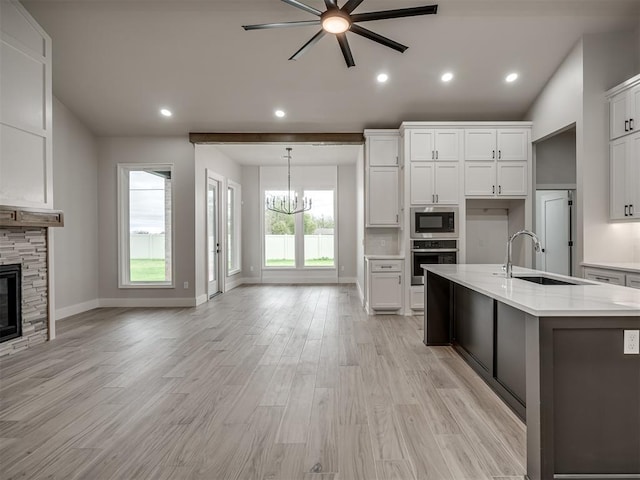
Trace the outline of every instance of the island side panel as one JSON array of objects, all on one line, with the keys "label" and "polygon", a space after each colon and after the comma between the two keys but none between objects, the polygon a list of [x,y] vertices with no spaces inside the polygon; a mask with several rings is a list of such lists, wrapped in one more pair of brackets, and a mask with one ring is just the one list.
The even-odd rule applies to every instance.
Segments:
[{"label": "island side panel", "polygon": [[[541,453],[540,464],[541,478],[553,478],[554,474],[574,475],[603,474],[601,475],[632,474],[640,476],[640,355],[623,355],[623,330],[640,328],[640,317],[547,317],[539,319],[541,356],[539,385],[540,399],[540,437]],[[529,390],[533,379],[527,378],[527,400],[529,403]]]},{"label": "island side panel", "polygon": [[453,294],[452,291],[453,287],[450,281],[434,273],[425,271],[425,290],[424,327],[424,343],[429,346],[446,345],[451,345],[451,326]]}]

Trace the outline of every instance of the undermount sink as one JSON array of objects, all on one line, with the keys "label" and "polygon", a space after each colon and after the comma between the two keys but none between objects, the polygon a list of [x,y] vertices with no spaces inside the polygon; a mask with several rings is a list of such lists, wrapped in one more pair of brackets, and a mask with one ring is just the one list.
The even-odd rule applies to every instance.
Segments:
[{"label": "undermount sink", "polygon": [[527,281],[543,285],[579,285],[579,283],[571,282],[566,281],[544,276],[515,276],[514,274],[513,278]]}]

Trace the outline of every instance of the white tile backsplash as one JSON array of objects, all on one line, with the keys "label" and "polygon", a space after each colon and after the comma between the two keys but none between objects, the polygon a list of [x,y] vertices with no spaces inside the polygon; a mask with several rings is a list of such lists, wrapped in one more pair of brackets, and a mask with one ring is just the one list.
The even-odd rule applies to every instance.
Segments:
[{"label": "white tile backsplash", "polygon": [[369,228],[365,230],[365,254],[372,255],[396,255],[400,253],[400,248],[399,237],[400,229]]}]

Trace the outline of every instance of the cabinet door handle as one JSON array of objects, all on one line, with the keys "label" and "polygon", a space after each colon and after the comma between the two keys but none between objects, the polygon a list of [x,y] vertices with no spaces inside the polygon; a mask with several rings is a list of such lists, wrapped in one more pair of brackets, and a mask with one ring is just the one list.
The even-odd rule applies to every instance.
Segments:
[{"label": "cabinet door handle", "polygon": [[440,195],[436,194],[436,203],[439,203],[439,196]]},{"label": "cabinet door handle", "polygon": [[634,120],[632,117],[629,121],[629,128],[630,130],[634,130]]},{"label": "cabinet door handle", "polygon": [[633,204],[630,204],[629,207],[629,216],[634,216],[634,211]]},{"label": "cabinet door handle", "polygon": [[396,165],[399,165],[399,156],[396,156]]},{"label": "cabinet door handle", "polygon": [[392,266],[390,265],[381,265],[380,268],[392,268]]},{"label": "cabinet door handle", "polygon": [[435,203],[435,194],[432,194],[432,203]]},{"label": "cabinet door handle", "polygon": [[397,213],[396,218],[396,223],[399,223],[399,216]]},{"label": "cabinet door handle", "polygon": [[439,153],[436,149],[435,154],[435,159],[437,160],[439,156]]},{"label": "cabinet door handle", "polygon": [[625,129],[624,127],[625,132],[628,132],[629,130],[629,120],[625,120]]},{"label": "cabinet door handle", "polygon": [[401,286],[401,275],[399,275],[398,279],[399,277],[399,283]]},{"label": "cabinet door handle", "polygon": [[625,205],[624,208],[624,213],[625,211],[624,215],[625,217],[629,216],[629,205]]},{"label": "cabinet door handle", "polygon": [[594,278],[599,281],[606,282],[610,282],[610,278],[595,276]]},{"label": "cabinet door handle", "polygon": [[495,150],[492,150],[492,159],[495,159]]},{"label": "cabinet door handle", "polygon": [[501,194],[501,185],[499,185],[498,189],[498,193]]},{"label": "cabinet door handle", "polygon": [[501,150],[498,150],[498,159],[501,159]]},{"label": "cabinet door handle", "polygon": [[495,194],[495,185],[492,185],[492,194]]},{"label": "cabinet door handle", "polygon": [[436,159],[435,158],[435,152],[436,151],[432,150],[432,160]]}]

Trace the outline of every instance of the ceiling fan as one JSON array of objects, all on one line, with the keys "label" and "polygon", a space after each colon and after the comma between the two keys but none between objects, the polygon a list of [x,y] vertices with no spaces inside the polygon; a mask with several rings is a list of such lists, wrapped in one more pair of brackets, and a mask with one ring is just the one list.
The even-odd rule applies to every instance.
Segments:
[{"label": "ceiling fan", "polygon": [[320,25],[322,29],[288,59],[296,60],[323,37],[327,32],[335,35],[343,54],[346,63],[348,67],[356,66],[353,57],[346,35],[347,30],[351,32],[376,42],[400,52],[404,52],[408,47],[360,26],[360,22],[433,14],[437,13],[438,5],[433,5],[355,14],[352,13],[364,0],[349,0],[340,8],[337,4],[337,0],[324,0],[327,9],[323,12],[296,0],[281,0],[284,2],[319,17],[319,19],[312,20],[250,25],[243,25],[244,30],[253,30],[316,25]]}]

